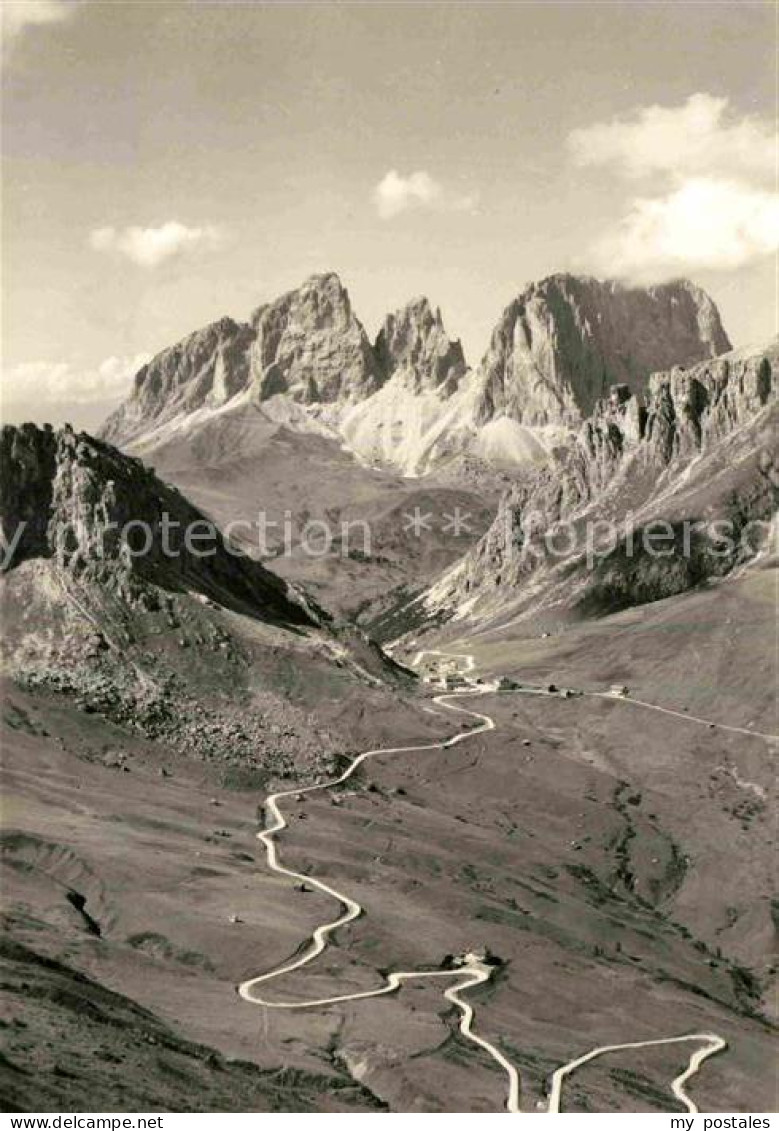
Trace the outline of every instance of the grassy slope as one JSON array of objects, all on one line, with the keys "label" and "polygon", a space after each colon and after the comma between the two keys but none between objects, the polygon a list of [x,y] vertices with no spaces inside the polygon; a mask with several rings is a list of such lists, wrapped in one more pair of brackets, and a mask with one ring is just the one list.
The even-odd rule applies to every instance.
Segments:
[{"label": "grassy slope", "polygon": [[[332,553],[317,557],[297,552],[275,559],[274,569],[285,577],[308,585],[331,611],[351,610],[396,586],[425,582],[461,555],[486,528],[497,504],[498,485],[478,492],[429,480],[419,481],[361,465],[334,440],[314,433],[299,433],[270,423],[254,408],[215,417],[190,435],[171,437],[136,453],[223,526],[234,521],[253,524],[251,534],[245,526],[236,527],[236,536],[250,548],[258,547],[258,512],[268,519],[267,544],[277,550],[284,548],[284,525],[289,515],[293,546],[297,547],[301,530],[309,520],[326,520],[336,542]],[[339,539],[343,522],[369,522],[372,533],[367,561],[342,556]],[[434,516],[430,527],[419,538],[405,530],[404,514],[418,507]],[[441,528],[456,505],[470,515],[469,528],[456,536]],[[365,547],[360,528],[355,526],[348,545],[360,551]]]},{"label": "grassy slope", "polygon": [[45,958],[28,947],[5,938],[0,945],[4,990],[3,1052],[0,1075],[4,1112],[38,1111],[77,1112],[87,1107],[99,1112],[282,1111],[310,1112],[320,1110],[364,1111],[376,1108],[371,1096],[350,1081],[323,1071],[317,1074],[285,1069],[264,1071],[249,1061],[228,1060],[212,1049],[185,1040],[146,1009],[55,960]]},{"label": "grassy slope", "polygon": [[[771,1036],[756,1015],[767,969],[769,811],[738,814],[740,789],[732,775],[710,785],[708,774],[719,765],[736,768],[739,780],[770,784],[764,749],[654,715],[637,727],[629,705],[506,695],[483,701],[499,722],[498,732],[445,751],[388,756],[364,771],[338,807],[325,792],[291,805],[291,830],[283,836],[283,858],[345,887],[366,906],[367,915],[339,935],[338,943],[317,964],[274,987],[277,996],[314,996],[377,985],[386,968],[426,968],[447,953],[485,943],[507,963],[494,986],[473,995],[479,1029],[500,1042],[523,1069],[526,1108],[540,1101],[548,1071],[595,1044],[713,1029],[730,1042],[727,1060],[710,1065],[692,1090],[705,1110],[766,1110],[771,1102]],[[16,694],[17,714],[6,746],[6,794],[15,839],[5,845],[14,937],[67,962],[174,1023],[187,1038],[263,1065],[348,1076],[348,1067],[393,1110],[499,1111],[505,1081],[451,1036],[451,1015],[437,990],[418,984],[389,999],[348,1007],[264,1016],[235,997],[234,983],[283,960],[335,906],[317,893],[301,893],[265,871],[254,837],[259,793],[220,790],[205,769],[56,701]],[[675,1110],[666,1086],[685,1061],[678,1051],[615,1062],[583,1073],[565,1094],[567,1110]],[[66,887],[81,891],[102,935],[97,938],[65,896]],[[374,720],[388,744],[397,738],[394,719]],[[457,724],[443,716],[439,729],[450,734]]]},{"label": "grassy slope", "polygon": [[485,671],[516,673],[527,680],[605,690],[612,683],[628,684],[637,696],[677,710],[686,709],[711,719],[770,732],[777,731],[776,684],[777,660],[774,620],[777,589],[777,569],[769,564],[696,591],[568,627],[544,639],[525,624],[504,625],[451,639],[452,647],[468,645]]}]

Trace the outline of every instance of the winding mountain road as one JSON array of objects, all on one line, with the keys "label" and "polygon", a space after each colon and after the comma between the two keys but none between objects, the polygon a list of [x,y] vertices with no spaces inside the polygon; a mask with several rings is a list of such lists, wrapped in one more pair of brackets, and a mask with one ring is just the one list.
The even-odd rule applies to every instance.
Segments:
[{"label": "winding mountain road", "polygon": [[[504,1071],[507,1081],[505,1111],[521,1114],[521,1081],[519,1071],[495,1045],[474,1031],[474,1009],[460,994],[489,980],[495,968],[475,955],[466,955],[463,963],[455,968],[393,972],[375,989],[314,999],[284,1001],[270,999],[257,992],[260,988],[311,963],[325,950],[333,933],[361,915],[364,909],[356,900],[313,876],[286,867],[280,862],[275,837],[289,826],[280,806],[285,799],[331,789],[346,782],[362,764],[375,757],[403,753],[421,753],[451,747],[496,727],[494,719],[489,715],[464,707],[453,700],[493,693],[495,687],[484,687],[435,696],[433,701],[440,706],[476,719],[479,725],[442,741],[418,745],[369,750],[358,755],[340,776],[320,784],[278,792],[268,796],[265,806],[272,822],[256,836],[265,849],[267,864],[272,871],[312,887],[336,900],[343,909],[338,916],[316,927],[301,955],[275,968],[247,980],[238,986],[238,993],[247,1002],[270,1009],[301,1010],[375,998],[394,992],[407,981],[437,979],[455,981],[443,991],[444,998],[456,1006],[460,1014],[459,1029],[464,1038],[481,1049]],[[671,1082],[671,1091],[690,1113],[699,1110],[683,1088],[707,1058],[727,1047],[725,1039],[710,1033],[692,1033],[678,1036],[597,1047],[559,1067],[552,1075],[547,1108],[549,1114],[560,1113],[563,1084],[566,1077],[588,1062],[612,1052],[694,1041],[701,1046],[692,1052],[686,1070]],[[413,662],[416,667],[427,653],[465,661],[465,671],[474,670],[474,657],[466,653],[460,654],[419,652]]]},{"label": "winding mountain road", "polygon": [[694,1051],[684,1072],[674,1079],[671,1084],[671,1091],[690,1113],[698,1113],[698,1108],[684,1090],[684,1085],[698,1070],[704,1061],[727,1047],[727,1042],[716,1034],[704,1033],[695,1033],[682,1036],[603,1046],[594,1049],[559,1068],[553,1072],[548,1111],[556,1113],[560,1110],[562,1087],[564,1078],[581,1066],[608,1053],[695,1041],[701,1043],[702,1047]]},{"label": "winding mountain road", "polygon": [[583,694],[591,698],[601,698],[633,705],[637,707],[651,710],[681,719],[687,722],[743,735],[754,738],[760,738],[773,743],[779,742],[779,735],[759,731],[746,727],[741,727],[723,723],[674,709],[665,707],[637,698],[633,695],[622,697],[616,697],[607,692],[584,692]]}]

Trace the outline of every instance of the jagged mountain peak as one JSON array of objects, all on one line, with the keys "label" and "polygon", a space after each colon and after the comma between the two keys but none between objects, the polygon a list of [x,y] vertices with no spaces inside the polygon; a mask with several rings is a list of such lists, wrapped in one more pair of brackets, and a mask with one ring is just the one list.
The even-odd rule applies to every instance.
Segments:
[{"label": "jagged mountain peak", "polygon": [[694,364],[731,349],[714,303],[704,291],[685,280],[648,287],[633,286],[619,281],[560,273],[527,285],[503,311],[479,370],[481,392],[477,417],[481,424],[502,415],[531,426],[558,424],[575,426],[590,413],[612,384],[625,384],[636,393],[643,394],[650,373],[681,364]]},{"label": "jagged mountain peak", "polygon": [[341,437],[362,460],[417,473],[468,454],[511,465],[544,458],[565,431],[578,428],[613,384],[624,384],[637,396],[645,396],[650,373],[701,361],[730,348],[715,305],[701,289],[685,279],[648,287],[560,272],[527,285],[504,309],[479,368],[470,376],[460,341],[449,337],[439,308],[421,294],[386,316],[373,344],[354,312],[348,291],[336,272],[326,271],[310,275],[300,286],[257,308],[247,324],[223,317],[160,353],[137,374],[131,396],[106,424],[102,435],[112,441],[154,448],[181,425],[188,433],[213,412],[259,405],[268,419]]},{"label": "jagged mountain peak", "polygon": [[279,394],[288,394],[296,401],[306,404],[354,400],[374,392],[382,384],[382,374],[364,328],[353,312],[348,293],[337,274],[330,272],[311,276],[300,287],[261,307],[251,316],[256,338],[251,348],[251,377],[253,386],[260,401]]},{"label": "jagged mountain peak", "polygon": [[256,329],[266,312],[274,308],[283,307],[289,308],[298,307],[312,314],[331,318],[334,322],[350,318],[352,314],[351,300],[347,289],[336,272],[327,271],[311,274],[297,287],[291,289],[275,299],[260,305],[252,313],[248,322]]},{"label": "jagged mountain peak", "polygon": [[[563,620],[570,610],[615,609],[673,595],[752,560],[762,549],[759,537],[772,521],[779,498],[779,475],[773,441],[776,427],[779,344],[774,342],[764,347],[732,351],[689,367],[678,366],[651,376],[643,404],[626,384],[614,386],[585,421],[554,454],[550,462],[511,487],[503,497],[495,521],[476,547],[431,589],[419,606],[424,615],[454,616],[467,605],[475,622],[487,620],[512,600],[512,615],[545,615],[553,608]],[[672,543],[649,555],[639,534],[657,520],[672,525]],[[561,540],[544,538],[557,530],[565,534]],[[625,530],[639,533],[629,543]],[[596,547],[594,567],[588,557]]]},{"label": "jagged mountain peak", "polygon": [[443,387],[449,392],[454,390],[467,368],[460,340],[450,339],[446,333],[439,307],[433,308],[426,296],[416,296],[396,311],[386,316],[376,340],[375,349],[378,362],[386,379],[398,372],[410,379],[413,389],[418,392]]},{"label": "jagged mountain peak", "polygon": [[383,375],[363,326],[354,315],[348,293],[336,272],[326,272],[310,276],[297,288],[256,309],[246,324],[224,316],[160,352],[136,374],[129,399],[107,420],[101,435],[112,442],[127,443],[169,421],[206,408],[217,408],[241,393],[261,402],[281,392],[303,404],[346,402],[365,397],[380,387]]},{"label": "jagged mountain peak", "polygon": [[395,318],[405,315],[410,316],[415,315],[419,317],[428,317],[440,323],[442,321],[440,307],[433,307],[426,295],[421,294],[412,297],[402,306],[397,309],[394,313]]}]

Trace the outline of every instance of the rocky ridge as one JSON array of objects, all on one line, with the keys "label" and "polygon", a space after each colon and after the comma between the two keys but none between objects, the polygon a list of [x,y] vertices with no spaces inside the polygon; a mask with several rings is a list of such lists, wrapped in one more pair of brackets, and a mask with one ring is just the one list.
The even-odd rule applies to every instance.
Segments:
[{"label": "rocky ridge", "polygon": [[196,591],[229,607],[279,623],[314,626],[322,623],[322,615],[306,603],[305,597],[255,561],[229,547],[216,527],[175,489],[163,483],[142,462],[67,426],[61,429],[4,426],[0,438],[0,467],[3,473],[0,494],[0,524],[6,544],[15,548],[5,569],[31,558],[50,558],[74,577],[107,585],[128,601],[148,583],[179,591]]},{"label": "rocky ridge", "polygon": [[[335,273],[311,276],[301,287],[256,310],[246,325],[224,318],[160,354],[138,373],[130,399],[107,420],[103,435],[110,441],[151,450],[156,430],[167,423],[191,429],[217,412],[244,412],[250,404],[280,425],[298,430],[314,428],[346,444],[362,460],[417,475],[471,456],[491,464],[514,465],[545,461],[562,434],[578,427],[613,383],[625,383],[634,394],[643,395],[650,373],[678,364],[692,364],[724,352],[730,345],[713,302],[702,290],[685,281],[642,289],[570,275],[556,275],[529,286],[504,310],[480,366],[469,372],[460,343],[448,337],[440,314],[425,297],[416,299],[386,318],[373,344],[355,315],[347,292]],[[159,434],[159,443],[168,442],[169,433]]]},{"label": "rocky ridge", "polygon": [[348,294],[336,275],[330,273],[310,277],[302,286],[255,310],[248,323],[237,323],[225,317],[155,356],[136,376],[131,396],[107,421],[102,432],[104,439],[125,443],[166,422],[204,409],[214,411],[244,393],[259,403],[281,394],[302,405],[340,403],[371,395],[384,379],[367,334],[352,310]]},{"label": "rocky ridge", "polygon": [[[427,616],[488,615],[526,590],[535,610],[554,604],[592,611],[620,608],[680,592],[711,576],[722,576],[760,552],[761,544],[739,537],[752,524],[770,525],[779,499],[779,475],[772,438],[776,425],[776,384],[779,365],[779,344],[760,351],[736,351],[687,369],[680,367],[651,376],[646,406],[626,385],[615,386],[569,443],[555,454],[553,463],[506,492],[492,526],[470,554],[428,591],[423,603]],[[639,532],[655,519],[671,524],[667,553],[654,558],[626,541],[627,522]],[[586,523],[603,524],[592,563],[585,562]],[[717,522],[731,523],[734,543],[727,548],[717,531]],[[683,545],[683,520],[696,524],[689,545]],[[548,544],[565,546],[566,537],[573,539],[567,550],[550,552]],[[607,525],[614,529],[613,541],[604,540]]]},{"label": "rocky ridge", "polygon": [[448,338],[443,323],[440,308],[433,310],[427,298],[420,297],[410,301],[406,306],[386,317],[376,340],[375,351],[381,369],[388,379],[396,375],[402,379],[407,376],[415,392],[442,389],[447,394],[454,392],[467,369],[461,343]]},{"label": "rocky ridge", "polygon": [[223,773],[284,776],[333,770],[333,759],[348,743],[348,724],[329,732],[314,720],[307,705],[323,695],[377,697],[409,687],[413,679],[358,631],[331,618],[296,585],[288,583],[226,541],[219,529],[174,488],[162,483],[148,466],[85,434],[27,426],[5,426],[0,434],[0,521],[6,549],[1,589],[5,632],[0,655],[2,672],[34,692],[62,696],[79,710],[104,717],[188,757],[221,766]]},{"label": "rocky ridge", "polygon": [[689,365],[730,350],[731,346],[713,301],[699,288],[684,280],[646,288],[631,288],[616,282],[559,274],[530,285],[504,310],[479,369],[480,391],[477,418],[481,423],[501,414],[530,425],[561,423],[576,425],[592,413],[611,385],[621,383],[638,396],[645,394],[648,375],[675,365]]}]

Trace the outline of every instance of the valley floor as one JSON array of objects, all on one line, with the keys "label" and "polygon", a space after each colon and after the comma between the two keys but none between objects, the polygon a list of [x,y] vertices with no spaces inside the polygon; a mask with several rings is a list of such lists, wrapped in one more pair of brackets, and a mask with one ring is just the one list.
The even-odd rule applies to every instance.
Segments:
[{"label": "valley floor", "polygon": [[[367,913],[341,929],[320,958],[270,985],[280,999],[314,999],[375,988],[389,971],[438,968],[445,956],[485,947],[503,963],[490,981],[466,994],[476,1013],[475,1027],[521,1072],[523,1111],[544,1110],[553,1070],[595,1047],[699,1032],[721,1034],[728,1049],[707,1062],[687,1087],[701,1111],[769,1111],[775,1103],[771,1027],[764,1010],[772,969],[772,743],[683,718],[685,708],[706,719],[769,731],[770,720],[754,689],[765,687],[765,671],[755,670],[752,693],[720,671],[719,703],[705,690],[716,658],[705,648],[706,594],[642,611],[644,637],[617,618],[552,640],[476,639],[472,648],[480,670],[521,672],[524,679],[594,689],[619,680],[643,697],[680,713],[645,712],[629,701],[503,693],[480,696],[477,709],[489,712],[497,727],[448,748],[376,757],[341,787],[287,800],[280,851],[286,864],[347,892]],[[10,689],[6,701],[3,862],[12,1005],[4,1077],[9,1102],[25,1111],[67,1105],[77,1080],[102,1110],[134,1107],[145,1086],[161,1110],[226,1110],[219,1072],[265,1070],[233,1092],[242,1110],[502,1111],[506,1076],[457,1032],[458,1014],[434,982],[411,982],[393,996],[286,1014],[246,1003],[236,985],[291,958],[316,926],[337,916],[335,901],[269,872],[256,834],[264,819],[261,794],[216,787],[202,765],[161,756],[159,748],[49,697]],[[582,1067],[563,1083],[562,1111],[681,1111],[669,1085],[688,1063],[690,1048],[663,1045],[611,1054]],[[732,615],[765,597],[766,575],[719,591],[717,611]],[[111,1009],[131,1013],[145,1038],[118,1042],[116,1025],[97,1024]],[[674,691],[657,683],[663,652],[669,673],[685,663],[684,648],[701,650]],[[457,721],[430,699],[427,715],[442,737],[457,733]],[[71,1018],[67,1042],[61,1018],[74,992],[85,1006]],[[171,1085],[198,1057],[197,1087]],[[754,658],[763,646],[758,622],[745,645]],[[127,1082],[127,1093],[112,1091],[119,1071]],[[671,631],[682,615],[688,625],[683,638]],[[638,641],[655,640],[648,655]]]}]

